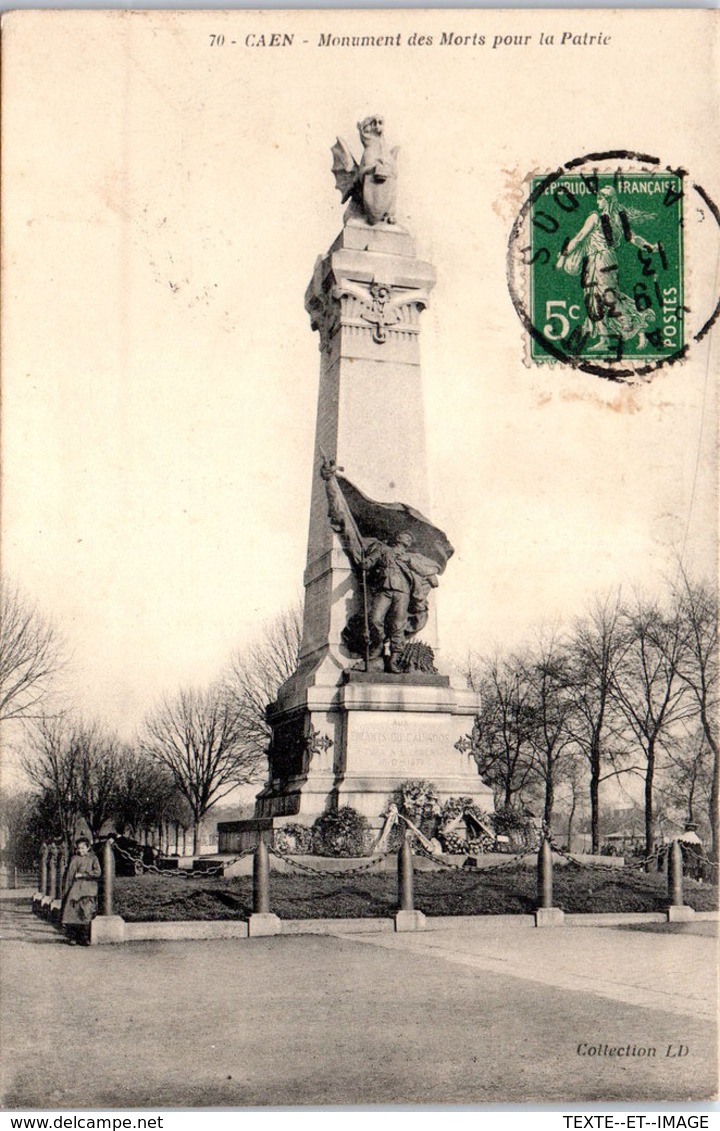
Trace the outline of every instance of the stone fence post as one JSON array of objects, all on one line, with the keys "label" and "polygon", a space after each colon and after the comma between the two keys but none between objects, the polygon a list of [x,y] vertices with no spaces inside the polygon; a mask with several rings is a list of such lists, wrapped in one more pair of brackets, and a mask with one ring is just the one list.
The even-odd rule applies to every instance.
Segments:
[{"label": "stone fence post", "polygon": [[42,844],[39,874],[39,891],[43,897],[48,894],[48,867],[49,847],[46,842]]},{"label": "stone fence post", "polygon": [[43,842],[40,853],[40,857],[38,873],[38,887],[32,898],[32,910],[36,913],[40,913],[43,899],[48,895],[48,855],[49,851],[47,843]]},{"label": "stone fence post", "polygon": [[103,844],[102,855],[102,898],[100,915],[105,916],[112,916],[114,907],[115,860],[113,846],[113,837],[108,837]]},{"label": "stone fence post", "polygon": [[94,945],[112,944],[125,942],[125,922],[121,916],[114,913],[115,889],[115,871],[114,836],[109,835],[102,846],[101,870],[102,869],[100,912],[91,922],[90,943]]},{"label": "stone fence post", "polygon": [[395,916],[395,928],[396,932],[423,930],[425,926],[425,915],[421,912],[414,909],[414,870],[411,834],[407,829],[404,834],[398,858],[399,909]]},{"label": "stone fence post", "polygon": [[58,864],[58,856],[59,850],[57,844],[51,843],[48,850],[47,891],[42,903],[43,913],[48,917],[51,915],[52,905],[56,897]]},{"label": "stone fence post", "polygon": [[248,920],[248,936],[273,935],[280,933],[281,929],[281,920],[270,911],[270,867],[268,846],[261,838],[255,852],[253,867],[253,911]]},{"label": "stone fence post", "polygon": [[60,851],[58,875],[58,898],[62,900],[65,875],[69,861],[69,855],[67,845],[63,844]]},{"label": "stone fence post", "polygon": [[683,866],[682,848],[679,839],[674,839],[670,847],[667,859],[667,888],[669,904],[667,911],[667,922],[680,921],[687,921],[694,918],[695,911],[684,903]]},{"label": "stone fence post", "polygon": [[562,925],[564,918],[564,914],[562,910],[553,906],[553,870],[552,847],[548,837],[544,835],[538,855],[537,872],[538,907],[535,913],[535,927],[556,926]]}]

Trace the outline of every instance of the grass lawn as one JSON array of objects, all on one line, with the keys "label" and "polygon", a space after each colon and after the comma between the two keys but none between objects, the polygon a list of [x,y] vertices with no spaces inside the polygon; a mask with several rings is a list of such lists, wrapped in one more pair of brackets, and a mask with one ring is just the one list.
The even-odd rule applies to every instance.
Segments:
[{"label": "grass lawn", "polygon": [[[176,873],[165,876],[149,875],[116,879],[116,912],[129,921],[245,919],[252,911],[252,878],[180,878]],[[271,874],[271,908],[284,919],[389,917],[397,910],[397,880],[391,873],[344,878],[340,875]],[[537,906],[535,870],[520,867],[493,871],[422,872],[415,875],[415,905],[428,915],[461,915],[530,914]],[[640,872],[569,867],[555,870],[554,903],[569,913],[654,912],[665,910],[667,903],[665,876]],[[685,902],[698,911],[717,910],[717,886],[685,880]]]}]

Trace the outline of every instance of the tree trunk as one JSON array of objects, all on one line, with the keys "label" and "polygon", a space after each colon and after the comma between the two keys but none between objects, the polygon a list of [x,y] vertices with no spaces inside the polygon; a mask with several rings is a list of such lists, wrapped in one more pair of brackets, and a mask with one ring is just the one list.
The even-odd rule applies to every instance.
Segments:
[{"label": "tree trunk", "polygon": [[572,803],[568,817],[567,832],[567,849],[571,854],[573,851],[573,832],[574,820],[577,803],[574,789],[573,788]]},{"label": "tree trunk", "polygon": [[[654,772],[655,766],[654,743],[647,750],[647,767],[645,779],[645,857],[651,857],[655,848],[655,827],[653,793],[654,785]],[[651,864],[649,860],[645,868],[650,869]]]},{"label": "tree trunk", "polygon": [[687,803],[687,823],[695,823],[694,810],[694,799],[696,783],[693,779],[688,796]]},{"label": "tree trunk", "polygon": [[199,819],[195,818],[193,828],[193,855],[196,856],[200,854],[200,838],[201,832]]},{"label": "tree trunk", "polygon": [[717,744],[713,739],[710,743],[713,756],[713,767],[710,798],[709,814],[711,833],[711,858],[716,864],[720,857],[720,765]]},{"label": "tree trunk", "polygon": [[593,741],[591,752],[590,802],[591,806],[591,852],[595,855],[599,854],[600,848],[600,810],[599,795],[600,773],[600,753],[599,744]]},{"label": "tree trunk", "polygon": [[544,814],[543,818],[548,831],[550,829],[554,805],[554,784],[551,776],[549,775],[546,780]]}]

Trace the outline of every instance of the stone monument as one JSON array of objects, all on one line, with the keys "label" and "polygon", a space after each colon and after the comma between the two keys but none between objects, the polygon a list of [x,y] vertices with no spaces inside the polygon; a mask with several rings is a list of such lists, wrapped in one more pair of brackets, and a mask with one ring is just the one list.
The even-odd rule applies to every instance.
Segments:
[{"label": "stone monument", "polygon": [[379,828],[393,791],[408,778],[433,781],[442,799],[469,795],[484,811],[492,811],[492,794],[480,779],[467,736],[479,707],[478,696],[436,670],[437,627],[432,594],[454,550],[446,536],[425,517],[429,508],[419,344],[420,319],[435,281],[433,266],[417,258],[413,238],[396,222],[397,148],[387,148],[383,118],[373,116],[358,124],[363,150],[359,164],[340,138],[332,148],[334,176],[347,207],[341,232],[325,255],[318,259],[304,300],[313,328],[319,335],[320,378],[305,585],[303,633],[298,668],[267,710],[272,732],[269,779],[256,801],[255,820],[231,823],[242,836],[224,839],[225,851],[247,847],[262,834],[289,822],[311,823],[328,808],[350,805],[366,816],[373,828]]}]

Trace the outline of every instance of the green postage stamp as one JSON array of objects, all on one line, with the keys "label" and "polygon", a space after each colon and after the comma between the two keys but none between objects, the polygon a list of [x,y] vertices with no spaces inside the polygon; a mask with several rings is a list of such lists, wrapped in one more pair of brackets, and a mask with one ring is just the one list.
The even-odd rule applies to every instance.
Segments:
[{"label": "green postage stamp", "polygon": [[531,323],[537,332],[531,335],[530,352],[535,363],[561,358],[613,361],[664,361],[677,354],[684,346],[683,300],[682,179],[678,174],[659,172],[581,173],[563,176],[544,185],[547,178],[533,178],[531,189],[529,277]]},{"label": "green postage stamp", "polygon": [[717,310],[697,335],[689,325],[685,272],[685,222],[689,189],[720,224],[720,215],[699,185],[688,186],[685,170],[662,167],[658,159],[621,150],[576,158],[550,173],[527,177],[528,196],[512,228],[508,250],[508,281],[512,300],[528,334],[526,356],[529,365],[561,364],[615,380],[636,379],[683,358],[692,340],[700,340],[718,314]]}]

